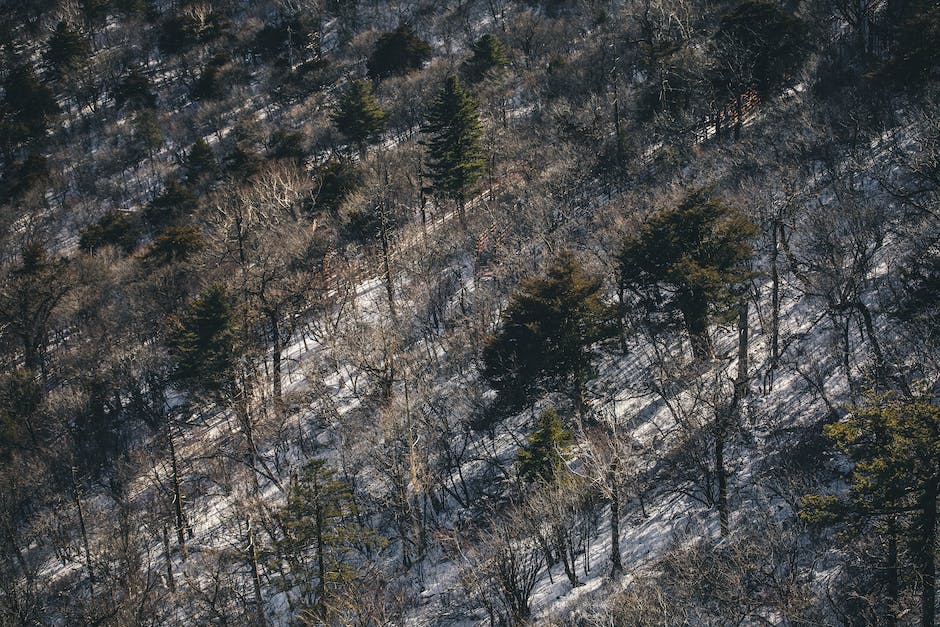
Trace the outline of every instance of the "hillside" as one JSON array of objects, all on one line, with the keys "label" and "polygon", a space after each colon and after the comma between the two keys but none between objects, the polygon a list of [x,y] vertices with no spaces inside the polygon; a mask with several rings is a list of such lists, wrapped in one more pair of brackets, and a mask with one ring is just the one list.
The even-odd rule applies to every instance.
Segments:
[{"label": "hillside", "polygon": [[935,625],[940,458],[940,4],[932,0],[454,0],[0,0],[0,625]]}]

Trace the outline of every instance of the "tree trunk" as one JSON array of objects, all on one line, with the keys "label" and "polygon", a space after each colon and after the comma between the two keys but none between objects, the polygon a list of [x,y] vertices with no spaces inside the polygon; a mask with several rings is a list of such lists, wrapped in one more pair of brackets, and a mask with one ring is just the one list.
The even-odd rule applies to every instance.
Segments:
[{"label": "tree trunk", "polygon": [[724,452],[727,428],[724,409],[719,409],[716,413],[714,453],[715,457],[714,462],[718,488],[717,505],[720,523],[720,530],[722,537],[728,536],[729,530],[729,515],[727,497],[727,477],[724,460]]},{"label": "tree trunk", "polygon": [[617,479],[617,470],[618,460],[615,459],[610,470],[609,481],[611,492],[610,519],[611,542],[611,565],[612,575],[616,575],[623,572],[620,547],[620,508],[621,504],[619,487]]},{"label": "tree trunk", "polygon": [[167,583],[170,591],[176,591],[173,569],[170,547],[168,528],[166,524],[164,524],[162,530],[163,547],[167,573]]},{"label": "tree trunk", "polygon": [[865,331],[875,357],[875,375],[877,380],[883,383],[886,375],[886,361],[879,341],[878,341],[871,313],[867,306],[860,298],[856,300],[855,307],[862,317]]},{"label": "tree trunk", "polygon": [[71,468],[71,479],[74,499],[78,513],[80,529],[86,560],[86,565],[89,581],[89,591],[91,596],[94,597],[94,575],[86,524],[77,478],[77,470],[74,464]]},{"label": "tree trunk", "polygon": [[326,573],[324,552],[323,539],[323,525],[321,504],[317,503],[315,512],[316,548],[318,583],[318,597],[317,604],[321,609],[325,607],[326,593]]},{"label": "tree trunk", "polygon": [[886,561],[886,625],[889,627],[894,627],[897,623],[899,587],[899,578],[897,544],[897,520],[893,516],[889,521],[887,530],[888,542],[888,553]]},{"label": "tree trunk", "polygon": [[710,360],[714,354],[711,340],[708,330],[708,319],[707,314],[708,304],[704,297],[695,293],[680,294],[680,308],[689,337],[694,358],[701,360]]},{"label": "tree trunk", "polygon": [[273,311],[269,311],[268,313],[272,339],[272,366],[273,374],[272,378],[275,406],[280,409],[282,402],[282,348],[280,331],[277,314]]},{"label": "tree trunk", "polygon": [[931,627],[935,626],[936,580],[935,553],[936,549],[937,517],[937,500],[940,489],[940,482],[935,478],[927,487],[922,498],[921,509],[921,533],[917,549],[917,560],[919,564],[923,588],[921,596],[922,606],[922,627]]},{"label": "tree trunk", "polygon": [[386,218],[384,206],[380,218],[380,236],[382,248],[386,290],[389,305],[390,315],[393,322],[397,320],[394,292],[394,282],[391,268],[389,240],[387,226],[387,217]]},{"label": "tree trunk", "polygon": [[742,297],[739,302],[738,337],[737,372],[735,384],[735,407],[737,410],[740,400],[747,396],[748,389],[749,345],[749,327],[748,323],[749,311],[749,303],[746,297]]},{"label": "tree trunk", "polygon": [[254,597],[256,608],[256,616],[257,624],[262,627],[266,624],[261,586],[261,581],[256,544],[252,524],[252,519],[249,513],[246,518],[247,525],[248,543],[247,551],[251,568],[254,592]]},{"label": "tree trunk", "polygon": [[186,542],[184,535],[184,530],[189,533],[190,538],[194,537],[192,530],[188,525],[185,515],[178,462],[175,449],[175,445],[170,426],[169,419],[167,415],[167,436],[168,444],[171,460],[172,478],[174,494],[173,499],[177,535],[183,561],[187,558]]},{"label": "tree trunk", "polygon": [[780,307],[780,286],[778,260],[778,253],[779,221],[775,219],[772,225],[772,244],[770,253],[771,281],[771,346],[770,351],[771,365],[771,369],[776,369],[779,361],[779,329]]}]

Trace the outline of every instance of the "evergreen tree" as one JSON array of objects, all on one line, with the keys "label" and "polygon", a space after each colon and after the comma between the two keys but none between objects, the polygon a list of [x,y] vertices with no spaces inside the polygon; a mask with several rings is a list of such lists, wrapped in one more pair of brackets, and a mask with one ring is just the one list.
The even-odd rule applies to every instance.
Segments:
[{"label": "evergreen tree", "polygon": [[469,82],[475,83],[484,79],[489,72],[507,65],[509,61],[505,47],[498,37],[492,34],[486,34],[473,44],[472,50],[473,55],[463,63],[462,73]]},{"label": "evergreen tree", "polygon": [[902,320],[921,327],[933,342],[940,344],[940,247],[940,240],[935,238],[925,245],[920,245],[902,271],[902,292],[894,314]]},{"label": "evergreen tree", "polygon": [[386,126],[387,116],[376,100],[372,93],[371,84],[365,80],[355,80],[341,98],[337,110],[333,113],[332,119],[338,130],[357,146],[360,152],[364,152],[366,144],[377,141]]},{"label": "evergreen tree", "polygon": [[561,418],[554,409],[547,409],[540,415],[533,433],[528,437],[526,445],[518,451],[518,463],[520,476],[527,481],[532,482],[538,481],[551,482],[557,477],[564,466],[564,460],[562,454],[573,444],[573,433],[564,426]]},{"label": "evergreen tree", "polygon": [[451,75],[445,80],[443,88],[432,103],[428,118],[423,130],[428,136],[425,144],[427,148],[429,175],[431,179],[433,192],[438,196],[456,201],[462,222],[464,219],[464,207],[467,197],[476,183],[482,178],[486,167],[486,159],[481,140],[483,133],[478,111],[478,104],[456,76]]},{"label": "evergreen tree", "polygon": [[[378,537],[359,523],[351,486],[337,477],[324,461],[316,459],[309,461],[291,485],[286,505],[277,513],[285,536],[278,542],[278,548],[287,558],[293,571],[300,579],[301,588],[305,594],[304,605],[314,608],[315,617],[324,619],[331,591],[352,581],[356,575],[354,558],[359,550],[377,544]],[[316,586],[313,590],[309,583],[311,574],[316,576]],[[313,565],[308,563],[308,556],[312,550]]]},{"label": "evergreen tree", "polygon": [[608,309],[601,300],[601,281],[586,274],[570,253],[564,252],[548,270],[546,276],[525,280],[511,301],[499,329],[483,350],[483,376],[499,393],[499,403],[512,410],[525,405],[533,393],[550,386],[568,390],[581,409],[583,405],[583,386],[593,374],[592,344],[608,335]]},{"label": "evergreen tree", "polygon": [[[841,523],[857,526],[879,520],[890,533],[900,534],[907,540],[917,575],[917,586],[921,591],[921,624],[926,627],[935,625],[936,588],[937,520],[938,497],[940,493],[940,408],[931,394],[925,392],[907,400],[892,394],[870,394],[863,405],[851,408],[850,418],[824,426],[825,434],[838,450],[850,458],[855,465],[848,477],[849,490],[845,496],[806,495],[801,517],[812,522]],[[897,595],[897,553],[888,556],[887,573],[896,580],[887,582],[890,590]]]},{"label": "evergreen tree", "polygon": [[301,167],[306,156],[305,139],[303,133],[294,131],[287,131],[279,129],[273,133],[270,140],[268,153],[271,158],[286,160],[290,161]]},{"label": "evergreen tree", "polygon": [[136,219],[124,211],[111,211],[106,214],[97,222],[81,231],[79,242],[79,248],[90,253],[94,253],[101,248],[107,246],[112,246],[121,250],[126,253],[130,253],[136,246],[139,240],[140,232],[140,226]]},{"label": "evergreen tree", "polygon": [[374,49],[367,62],[368,76],[374,80],[379,80],[392,76],[405,74],[411,70],[418,69],[431,57],[432,51],[430,45],[415,34],[408,25],[402,24],[394,31],[383,34],[377,41]]},{"label": "evergreen tree", "polygon": [[680,312],[691,342],[694,356],[700,359],[710,358],[713,354],[708,327],[710,315],[725,315],[734,296],[733,289],[751,276],[744,264],[753,255],[749,241],[756,232],[756,227],[738,210],[709,197],[704,189],[692,193],[676,208],[659,212],[648,218],[639,231],[626,239],[619,256],[620,289],[637,294],[650,314],[674,308]]},{"label": "evergreen tree", "polygon": [[728,100],[741,95],[749,88],[753,88],[761,98],[766,99],[797,70],[807,49],[806,26],[799,19],[788,13],[775,2],[767,0],[745,0],[722,18],[718,29],[712,39],[712,54],[716,64],[713,81],[723,101],[718,104],[726,104]]},{"label": "evergreen tree", "polygon": [[224,98],[228,95],[232,83],[231,79],[232,57],[228,52],[223,51],[214,55],[207,63],[195,84],[192,91],[194,97],[203,100],[219,100]]},{"label": "evergreen tree", "polygon": [[157,265],[165,265],[188,260],[205,247],[205,241],[203,235],[198,229],[188,226],[169,226],[160,235],[155,238],[152,245],[144,257],[145,262]]},{"label": "evergreen tree", "polygon": [[39,445],[39,435],[33,419],[43,398],[43,391],[36,379],[35,373],[25,368],[19,367],[0,377],[0,460],[4,459],[11,453],[22,451],[28,442],[35,446]]},{"label": "evergreen tree", "polygon": [[44,382],[46,375],[45,349],[47,344],[50,320],[63,299],[73,287],[74,276],[68,259],[50,255],[40,243],[32,242],[23,246],[20,262],[4,277],[0,276],[0,325],[6,337],[14,337],[22,344],[22,362],[26,369],[39,374]]},{"label": "evergreen tree", "polygon": [[344,200],[363,185],[363,174],[353,161],[348,159],[332,158],[317,169],[316,178],[317,190],[314,203],[315,209],[336,214]]},{"label": "evergreen tree", "polygon": [[202,179],[210,179],[218,176],[219,170],[218,162],[214,151],[207,141],[199,137],[195,142],[187,155],[185,167],[186,167],[186,179],[191,182],[196,182]]},{"label": "evergreen tree", "polygon": [[59,75],[64,75],[78,68],[83,61],[87,58],[90,52],[89,44],[83,35],[69,26],[65,21],[60,21],[49,40],[49,46],[45,56],[46,60],[55,70]]},{"label": "evergreen tree", "polygon": [[144,210],[144,219],[153,229],[159,229],[190,217],[197,211],[198,203],[194,194],[185,186],[179,182],[171,179],[167,183],[162,193],[153,200]]},{"label": "evergreen tree", "polygon": [[230,297],[222,285],[217,282],[197,297],[177,325],[175,331],[169,340],[169,347],[176,363],[174,378],[186,386],[197,390],[211,392],[223,392],[231,385],[239,359],[239,352],[236,337],[236,325]]},{"label": "evergreen tree", "polygon": [[133,156],[138,162],[147,157],[153,157],[156,150],[163,146],[164,139],[163,132],[156,114],[151,109],[139,111],[134,120],[134,127],[131,148],[133,152]]},{"label": "evergreen tree", "polygon": [[10,71],[3,85],[4,91],[2,108],[0,106],[0,140],[7,151],[20,144],[45,135],[50,118],[59,112],[59,107],[52,92],[40,82],[32,65],[24,64]]},{"label": "evergreen tree", "polygon": [[154,108],[156,104],[156,97],[153,92],[150,80],[138,67],[134,67],[129,72],[120,82],[114,91],[115,104],[119,108],[129,105],[134,109]]}]

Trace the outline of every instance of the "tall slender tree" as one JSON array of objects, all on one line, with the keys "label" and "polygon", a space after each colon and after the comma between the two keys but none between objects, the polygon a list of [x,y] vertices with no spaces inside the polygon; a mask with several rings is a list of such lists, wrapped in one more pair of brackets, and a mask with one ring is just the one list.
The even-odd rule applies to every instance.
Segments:
[{"label": "tall slender tree", "polygon": [[456,76],[452,75],[445,79],[444,85],[432,104],[428,119],[423,130],[428,137],[424,143],[427,148],[429,176],[433,193],[439,197],[456,201],[461,221],[465,221],[465,203],[474,186],[483,177],[486,166],[486,159],[481,140],[483,132],[477,102]]},{"label": "tall slender tree", "polygon": [[360,152],[364,152],[366,145],[379,139],[382,132],[386,126],[387,116],[384,110],[380,107],[373,94],[371,84],[365,80],[354,80],[339,102],[338,109],[332,114],[332,119],[338,130],[357,146]]}]

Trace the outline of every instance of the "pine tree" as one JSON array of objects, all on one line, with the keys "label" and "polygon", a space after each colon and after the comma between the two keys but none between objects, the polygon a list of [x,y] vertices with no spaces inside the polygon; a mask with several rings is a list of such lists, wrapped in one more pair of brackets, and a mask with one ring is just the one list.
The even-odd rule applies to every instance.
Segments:
[{"label": "pine tree", "polygon": [[119,108],[123,108],[126,104],[135,109],[155,108],[156,98],[149,78],[143,73],[139,67],[133,67],[114,90],[115,105]]},{"label": "pine tree", "polygon": [[394,31],[383,34],[377,41],[374,49],[367,62],[368,76],[374,80],[379,80],[392,76],[405,74],[411,70],[418,69],[431,57],[432,51],[430,45],[415,34],[408,25],[402,24]]},{"label": "pine tree", "polygon": [[189,182],[195,182],[204,179],[214,178],[218,175],[219,167],[215,153],[213,149],[206,140],[199,138],[195,142],[187,155],[186,162],[186,177]]},{"label": "pine tree", "polygon": [[123,211],[110,211],[95,223],[84,229],[80,232],[79,249],[93,254],[100,249],[106,246],[111,246],[121,250],[126,253],[130,253],[136,246],[139,240],[140,232],[140,225],[136,218]]},{"label": "pine tree", "polygon": [[316,194],[314,204],[315,209],[336,214],[344,201],[363,184],[363,174],[353,161],[349,159],[332,158],[316,169]]},{"label": "pine tree", "polygon": [[197,198],[188,188],[179,182],[171,179],[167,183],[162,193],[151,201],[144,211],[144,219],[152,228],[157,229],[180,222],[194,214],[198,207]]},{"label": "pine tree", "polygon": [[[940,494],[940,407],[928,391],[906,400],[893,394],[870,394],[861,406],[853,407],[849,418],[824,427],[825,434],[838,450],[850,458],[855,465],[848,477],[849,492],[844,496],[808,495],[804,498],[801,517],[812,522],[841,523],[858,526],[868,522],[879,521],[893,533],[901,534],[908,542],[918,577],[921,594],[921,624],[925,627],[934,626],[936,598],[937,511]],[[889,555],[887,570],[896,580],[888,582],[890,590],[897,590],[897,555]]]},{"label": "pine tree", "polygon": [[718,97],[716,104],[720,110],[733,101],[737,110],[735,133],[740,134],[743,112],[743,96],[748,89],[753,89],[761,99],[767,99],[799,69],[807,49],[805,24],[773,2],[766,0],[745,0],[723,17],[711,42],[711,53],[714,63],[711,81]]},{"label": "pine tree", "polygon": [[472,47],[473,55],[464,62],[462,69],[463,74],[469,82],[475,83],[484,79],[489,72],[508,65],[508,57],[505,47],[498,37],[492,34],[486,34],[477,41]]},{"label": "pine tree", "polygon": [[357,146],[360,152],[364,152],[366,144],[377,141],[386,126],[387,115],[377,102],[372,93],[371,83],[365,80],[355,80],[340,100],[337,110],[332,114],[332,119],[338,130]]},{"label": "pine tree", "polygon": [[564,465],[564,459],[562,455],[573,444],[573,433],[565,427],[561,418],[554,409],[547,409],[540,415],[533,433],[528,437],[526,445],[518,451],[518,463],[520,476],[527,481],[532,482],[540,481],[549,482],[553,481],[559,474]]},{"label": "pine tree", "polygon": [[236,337],[236,325],[230,297],[222,285],[217,283],[206,290],[193,302],[177,325],[176,332],[169,338],[169,348],[176,362],[174,378],[184,385],[200,391],[213,392],[223,392],[231,385],[239,359],[239,352]]},{"label": "pine tree", "polygon": [[32,65],[27,64],[17,67],[9,72],[3,85],[4,96],[2,107],[0,107],[0,138],[6,151],[20,144],[43,136],[46,132],[50,119],[59,112],[59,107],[51,90],[41,83]]},{"label": "pine tree", "polygon": [[423,132],[429,136],[425,143],[428,154],[428,166],[433,192],[440,197],[455,200],[462,222],[464,219],[464,206],[468,195],[485,172],[486,160],[481,141],[483,133],[478,111],[478,104],[456,76],[451,75],[445,81],[442,89],[433,102]]},{"label": "pine tree", "polygon": [[483,377],[497,390],[500,404],[509,409],[521,408],[538,390],[554,387],[569,391],[579,409],[583,409],[584,385],[593,374],[592,344],[608,335],[608,309],[600,298],[601,281],[588,275],[568,252],[563,252],[549,269],[546,276],[525,280],[511,301],[498,331],[487,344],[483,352]]},{"label": "pine tree", "polygon": [[60,21],[49,40],[49,47],[45,55],[46,59],[59,75],[63,75],[79,67],[81,63],[88,57],[90,50],[88,42],[78,31],[74,30],[64,21]]},{"label": "pine tree", "polygon": [[680,312],[691,342],[693,355],[701,360],[714,355],[708,325],[710,316],[726,314],[733,299],[733,289],[751,276],[744,264],[753,255],[749,241],[756,232],[756,227],[737,209],[710,198],[704,189],[691,193],[677,208],[659,212],[648,218],[637,233],[628,237],[623,244],[619,257],[619,278],[621,289],[638,295],[650,314],[675,307]]},{"label": "pine tree", "polygon": [[[377,536],[359,523],[351,486],[337,477],[324,461],[315,459],[307,463],[291,486],[286,504],[277,515],[285,535],[278,543],[278,548],[288,560],[294,573],[301,579],[301,588],[305,593],[304,605],[314,608],[314,616],[323,620],[332,591],[352,581],[356,575],[353,559],[357,550],[378,544]],[[316,576],[316,588],[312,589],[309,583],[311,574]],[[312,548],[313,564],[307,564],[307,555]]]}]

